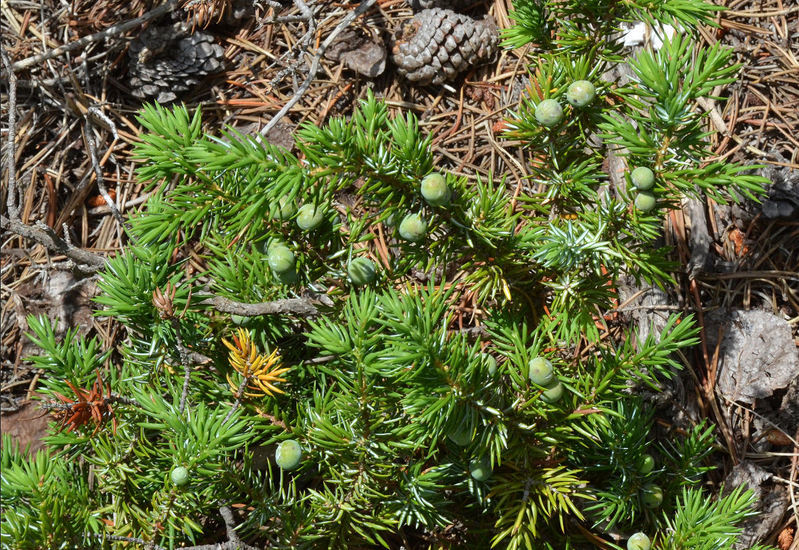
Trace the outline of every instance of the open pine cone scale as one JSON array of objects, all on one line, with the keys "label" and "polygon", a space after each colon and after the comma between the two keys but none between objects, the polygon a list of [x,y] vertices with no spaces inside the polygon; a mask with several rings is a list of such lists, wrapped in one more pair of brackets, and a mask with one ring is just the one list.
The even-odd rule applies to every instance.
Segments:
[{"label": "open pine cone scale", "polygon": [[142,99],[153,98],[160,103],[167,103],[177,99],[177,93],[187,91],[207,75],[223,71],[223,48],[215,43],[213,35],[200,31],[189,33],[184,23],[170,26],[150,27],[131,43],[129,48],[130,74],[129,84],[133,95]]},{"label": "open pine cone scale", "polygon": [[392,42],[391,53],[399,73],[409,81],[421,85],[430,84],[439,85],[454,77],[459,73],[475,65],[488,61],[497,50],[499,35],[495,20],[489,14],[482,20],[476,20],[448,9],[430,8],[418,13],[398,30]]}]

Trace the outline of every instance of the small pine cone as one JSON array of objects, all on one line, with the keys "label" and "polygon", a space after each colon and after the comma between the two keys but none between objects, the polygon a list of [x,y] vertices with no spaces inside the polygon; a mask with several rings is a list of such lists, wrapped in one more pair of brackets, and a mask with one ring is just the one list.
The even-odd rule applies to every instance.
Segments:
[{"label": "small pine cone", "polygon": [[479,21],[447,9],[434,8],[422,11],[417,14],[400,29],[392,44],[392,59],[398,68],[398,72],[411,82],[421,85],[431,84],[440,85],[446,80],[452,79],[460,72],[474,65],[488,60],[497,50],[499,34],[496,24],[492,17],[487,15],[483,20]]},{"label": "small pine cone", "polygon": [[202,32],[196,32],[187,36],[173,25],[165,27],[150,27],[131,43],[129,49],[131,94],[142,99],[153,98],[160,103],[168,103],[178,98],[176,92],[186,92],[206,75],[223,70],[223,48],[215,43],[212,35]]}]

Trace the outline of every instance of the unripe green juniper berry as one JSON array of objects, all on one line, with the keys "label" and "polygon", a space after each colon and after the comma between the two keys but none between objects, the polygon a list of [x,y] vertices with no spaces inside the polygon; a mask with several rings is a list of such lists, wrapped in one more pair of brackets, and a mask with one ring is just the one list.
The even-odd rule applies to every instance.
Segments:
[{"label": "unripe green juniper berry", "polygon": [[247,316],[243,316],[235,314],[231,314],[231,320],[235,325],[240,326],[245,325],[249,319],[249,317]]},{"label": "unripe green juniper berry", "polygon": [[185,486],[189,481],[189,473],[188,469],[182,466],[178,466],[173,469],[170,475],[171,480],[174,485],[180,487]]},{"label": "unripe green juniper berry", "polygon": [[279,444],[275,453],[275,460],[278,466],[282,469],[288,471],[294,470],[300,465],[302,458],[302,449],[299,443],[296,440],[290,439],[284,441]]},{"label": "unripe green juniper berry", "polygon": [[469,472],[474,479],[478,481],[485,481],[489,479],[493,473],[490,461],[490,457],[486,455],[479,459],[476,458],[471,460],[469,464]]},{"label": "unripe green juniper berry", "polygon": [[441,206],[449,203],[451,196],[451,191],[447,185],[445,177],[441,174],[437,172],[429,173],[422,181],[421,186],[421,194],[430,205],[437,206]]},{"label": "unripe green juniper berry", "polygon": [[316,229],[325,220],[325,210],[323,207],[312,204],[306,204],[299,208],[296,220],[297,225],[302,229],[306,231],[310,231]]},{"label": "unripe green juniper berry", "polygon": [[279,199],[276,205],[273,205],[273,217],[280,221],[288,221],[296,212],[296,206],[294,201],[284,196]]},{"label": "unripe green juniper berry", "polygon": [[637,167],[630,173],[630,180],[635,187],[640,190],[648,190],[652,188],[654,184],[654,173],[649,167]]},{"label": "unripe green juniper berry", "polygon": [[566,97],[567,101],[572,105],[576,107],[584,107],[593,101],[596,91],[594,86],[590,81],[584,80],[579,80],[574,82],[568,87]]},{"label": "unripe green juniper berry", "polygon": [[274,273],[279,282],[286,285],[292,285],[298,281],[298,276],[295,265],[288,270],[280,273],[276,272]]},{"label": "unripe green juniper berry", "polygon": [[529,377],[532,382],[540,386],[547,387],[556,381],[553,367],[550,361],[541,357],[536,357],[529,362]]},{"label": "unripe green juniper berry", "polygon": [[647,212],[653,209],[656,205],[656,200],[655,196],[651,193],[647,192],[641,192],[636,195],[635,201],[635,205],[639,210],[643,212]]},{"label": "unripe green juniper berry", "polygon": [[657,508],[663,503],[663,491],[658,485],[652,484],[646,484],[641,491],[641,497],[645,506],[649,508]]},{"label": "unripe green juniper berry", "polygon": [[284,244],[274,244],[268,249],[267,260],[269,265],[275,273],[280,274],[288,272],[294,269],[295,265],[295,257],[292,251]]},{"label": "unripe green juniper berry", "polygon": [[654,469],[655,461],[653,457],[649,454],[645,454],[642,458],[641,462],[639,466],[638,471],[641,475],[645,475],[650,473]]},{"label": "unripe green juniper berry", "polygon": [[642,532],[637,532],[630,537],[627,542],[627,550],[650,550],[651,542],[648,536]]},{"label": "unripe green juniper berry", "polygon": [[466,446],[470,443],[472,438],[470,431],[467,426],[461,425],[456,428],[449,432],[448,432],[447,436],[451,441],[457,445],[462,447]]},{"label": "unripe green juniper berry", "polygon": [[372,283],[376,277],[376,273],[375,264],[369,259],[365,257],[358,257],[352,259],[349,263],[347,270],[350,281],[357,286],[362,286]]},{"label": "unripe green juniper berry", "polygon": [[558,401],[562,398],[564,391],[564,387],[562,383],[558,381],[558,382],[549,387],[542,393],[541,397],[545,402],[550,403],[554,403]]},{"label": "unripe green juniper berry", "polygon": [[427,223],[423,220],[419,214],[407,214],[401,222],[399,228],[399,233],[402,238],[408,241],[417,242],[424,238],[427,230]]},{"label": "unripe green juniper berry", "polygon": [[553,99],[545,99],[538,104],[535,111],[535,117],[538,122],[544,126],[548,127],[552,127],[558,124],[563,118],[563,110],[559,103]]}]

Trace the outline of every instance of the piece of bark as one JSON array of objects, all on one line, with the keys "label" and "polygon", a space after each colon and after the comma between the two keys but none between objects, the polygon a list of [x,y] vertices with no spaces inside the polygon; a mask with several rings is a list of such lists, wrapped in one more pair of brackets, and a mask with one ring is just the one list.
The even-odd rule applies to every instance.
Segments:
[{"label": "piece of bark", "polygon": [[734,467],[726,479],[724,485],[724,495],[728,494],[734,489],[742,485],[752,490],[756,502],[755,507],[759,513],[756,517],[748,519],[741,524],[742,532],[733,547],[736,550],[745,550],[751,548],[771,534],[779,524],[788,506],[788,500],[787,493],[784,488],[771,482],[773,475],[750,461],[743,461]]},{"label": "piece of bark", "polygon": [[711,264],[710,247],[712,239],[708,230],[708,225],[703,202],[694,198],[690,198],[685,201],[683,208],[684,213],[688,218],[690,222],[690,232],[688,236],[688,243],[690,247],[690,257],[688,265],[690,279],[694,279],[700,274],[707,271]]},{"label": "piece of bark", "polygon": [[799,377],[799,354],[792,336],[790,327],[784,319],[762,310],[717,310],[707,315],[705,331],[710,354],[719,346],[717,388],[727,399],[752,405],[755,400],[769,398],[777,391],[786,388],[790,382]]}]

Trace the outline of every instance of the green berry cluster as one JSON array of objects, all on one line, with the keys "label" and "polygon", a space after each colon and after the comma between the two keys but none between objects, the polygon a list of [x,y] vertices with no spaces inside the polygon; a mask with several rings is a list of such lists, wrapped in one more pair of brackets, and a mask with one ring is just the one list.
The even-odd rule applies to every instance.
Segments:
[{"label": "green berry cluster", "polygon": [[648,167],[640,166],[631,171],[630,176],[630,180],[632,184],[638,191],[634,201],[636,208],[643,212],[647,212],[653,209],[656,205],[656,197],[651,191],[654,185],[655,180],[655,176],[652,170]]},{"label": "green berry cluster", "polygon": [[[283,198],[272,207],[273,218],[283,221],[287,221],[296,215],[295,221],[297,226],[304,232],[311,232],[320,228],[328,217],[329,207],[325,205],[318,205],[311,203],[304,204],[297,210],[293,202]],[[277,241],[271,241],[261,246],[274,276],[283,284],[292,284],[297,282],[297,260],[294,253],[285,242]],[[364,286],[376,281],[377,275],[376,265],[370,259],[363,257],[357,257],[352,259],[347,265],[347,274],[350,281],[354,286]],[[245,324],[247,319],[240,316],[233,315],[234,324]]]},{"label": "green berry cluster", "polygon": [[[438,172],[432,172],[423,178],[420,187],[420,192],[425,201],[430,205],[435,207],[439,207],[448,205],[452,197],[452,190],[447,183],[445,176]],[[428,227],[428,223],[423,217],[421,213],[408,213],[401,221],[398,228],[399,236],[404,240],[414,243],[422,241],[427,233]]]},{"label": "green berry cluster", "polygon": [[550,361],[541,357],[535,357],[529,363],[528,375],[531,382],[544,388],[541,398],[548,403],[554,403],[558,401],[562,398],[564,391],[564,386],[557,377]]},{"label": "green berry cluster", "polygon": [[[596,95],[596,88],[590,81],[584,80],[579,80],[571,83],[567,89],[566,96],[566,101],[575,108],[582,108],[590,104],[594,99]],[[554,127],[562,121],[564,116],[563,109],[558,101],[554,99],[544,99],[536,106],[535,113],[536,120],[542,125],[549,128]]]},{"label": "green berry cluster", "polygon": [[[329,205],[310,203],[304,204],[297,209],[293,201],[284,197],[272,205],[272,218],[284,222],[293,218],[298,228],[304,232],[312,232],[322,227],[330,212]],[[292,284],[297,282],[297,260],[294,253],[285,242],[272,241],[262,249],[267,256],[267,261],[275,277],[284,284]],[[453,194],[445,175],[439,172],[431,172],[422,179],[419,189],[421,196],[430,206],[441,207],[449,204]],[[428,230],[428,223],[422,212],[405,214],[397,228],[399,238],[411,243],[418,243],[424,240]],[[377,268],[373,261],[364,257],[357,257],[349,261],[346,267],[347,278],[353,286],[366,286],[377,280]],[[497,369],[495,362],[492,373]],[[391,218],[387,223],[393,225]],[[245,322],[237,318],[238,323]]]}]

